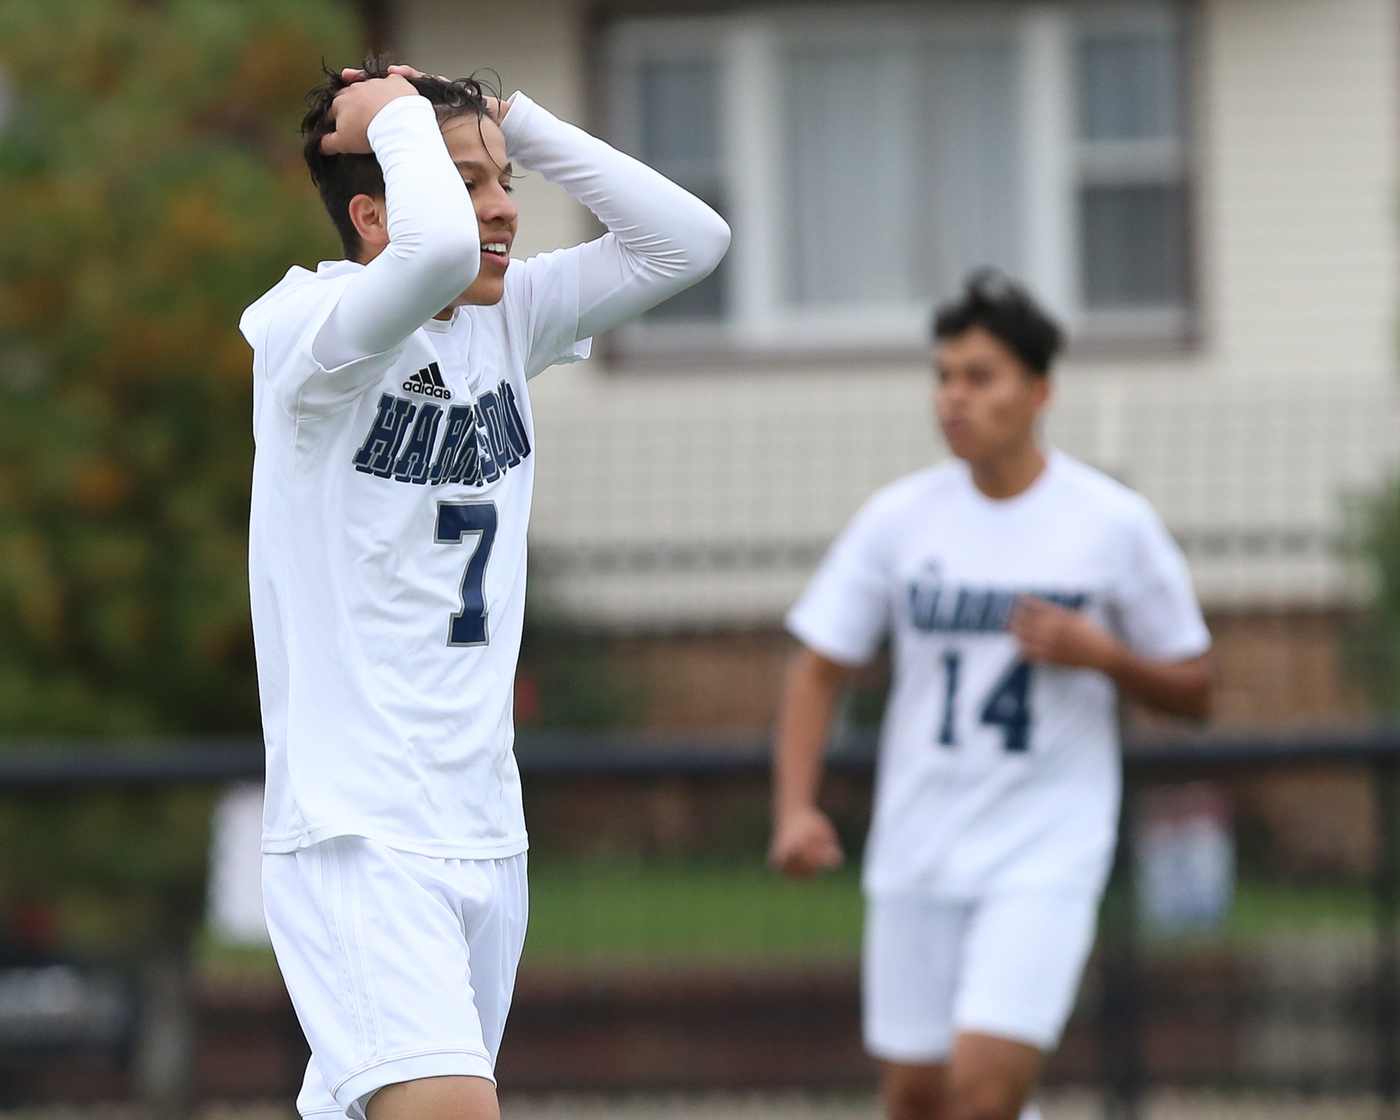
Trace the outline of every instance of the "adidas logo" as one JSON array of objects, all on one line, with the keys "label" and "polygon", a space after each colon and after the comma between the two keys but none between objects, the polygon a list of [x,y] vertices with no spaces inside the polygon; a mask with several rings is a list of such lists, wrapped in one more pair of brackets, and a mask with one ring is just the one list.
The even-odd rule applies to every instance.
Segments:
[{"label": "adidas logo", "polygon": [[427,367],[420,370],[402,383],[403,391],[410,393],[416,393],[443,400],[451,399],[452,394],[446,387],[437,363],[433,362]]}]

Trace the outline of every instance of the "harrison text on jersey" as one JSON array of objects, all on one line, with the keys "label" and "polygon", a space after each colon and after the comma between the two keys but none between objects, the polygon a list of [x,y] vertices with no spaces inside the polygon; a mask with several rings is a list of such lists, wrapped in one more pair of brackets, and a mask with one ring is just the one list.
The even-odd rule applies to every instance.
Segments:
[{"label": "harrison text on jersey", "polygon": [[530,454],[531,446],[512,386],[503,379],[494,391],[487,391],[473,404],[458,404],[445,408],[427,401],[418,403],[386,392],[382,394],[368,434],[352,460],[356,470],[405,483],[438,485],[452,483],[475,485],[491,483]]}]

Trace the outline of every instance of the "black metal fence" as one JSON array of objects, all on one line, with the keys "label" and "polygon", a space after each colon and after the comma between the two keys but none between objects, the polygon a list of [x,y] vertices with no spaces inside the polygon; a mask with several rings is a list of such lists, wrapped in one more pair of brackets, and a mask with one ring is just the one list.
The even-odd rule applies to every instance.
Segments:
[{"label": "black metal fence", "polygon": [[[1305,1092],[1366,1091],[1368,1077],[1381,1116],[1394,1116],[1400,1092],[1400,964],[1396,958],[1400,931],[1400,729],[1387,726],[1341,726],[1293,731],[1206,732],[1131,739],[1125,749],[1125,796],[1115,881],[1119,899],[1119,922],[1104,924],[1099,950],[1103,986],[1098,1021],[1102,1045],[1106,1114],[1129,1120],[1137,1115],[1144,1092],[1154,1084],[1145,1038],[1145,1021],[1152,1012],[1152,1000],[1145,991],[1144,936],[1133,900],[1138,863],[1131,854],[1143,792],[1166,783],[1235,779],[1271,770],[1348,767],[1365,770],[1372,802],[1373,821],[1356,827],[1374,827],[1374,850],[1366,886],[1370,901],[1370,984],[1359,992],[1333,991],[1332,998],[1346,1004],[1343,1014],[1370,1039],[1372,1061],[1350,1062],[1350,1069],[1319,1077],[1316,1066],[1272,1073],[1263,1087]],[[1223,1007],[1205,1008],[1206,1014],[1235,1020],[1283,1013],[1316,1019],[1308,1005],[1322,999],[1315,990],[1287,1009],[1247,982],[1226,993]]]},{"label": "black metal fence", "polygon": [[[1373,1094],[1383,1115],[1395,1115],[1400,1095],[1400,729],[1381,726],[1339,726],[1304,730],[1141,734],[1126,744],[1124,836],[1094,967],[1062,1060],[1050,1075],[1100,1084],[1108,1116],[1131,1120],[1147,1090],[1164,1082]],[[1242,975],[1249,970],[1202,939],[1164,946],[1138,919],[1133,844],[1143,794],[1157,788],[1203,781],[1226,785],[1284,771],[1307,775],[1309,768],[1343,769],[1364,777],[1372,802],[1365,820],[1351,820],[1352,827],[1374,833],[1364,873],[1369,904],[1369,961],[1360,987],[1341,985],[1331,995],[1346,1026],[1343,1048],[1367,1047],[1328,1070],[1313,1062],[1267,1073],[1222,1058],[1247,1021],[1290,1015],[1306,1020],[1323,997],[1302,984],[1287,999]],[[101,745],[81,742],[12,743],[0,752],[0,792],[206,784],[261,778],[260,744],[248,739],[191,739]],[[526,784],[566,787],[573,783],[747,782],[761,788],[767,770],[767,746],[760,740],[662,739],[631,736],[559,734],[522,737],[517,753]],[[131,1083],[165,1115],[183,1111],[190,1091],[188,986],[154,955],[142,978],[124,1044],[139,1075]],[[833,773],[867,780],[875,757],[872,738],[852,735],[830,755]],[[1230,960],[1228,975],[1195,985],[1181,981],[1192,963]],[[1196,1067],[1171,1055],[1191,1046],[1215,1051]],[[121,1015],[114,1010],[108,1035],[121,1034]],[[0,1008],[0,1052],[5,1049],[4,1008]]]}]

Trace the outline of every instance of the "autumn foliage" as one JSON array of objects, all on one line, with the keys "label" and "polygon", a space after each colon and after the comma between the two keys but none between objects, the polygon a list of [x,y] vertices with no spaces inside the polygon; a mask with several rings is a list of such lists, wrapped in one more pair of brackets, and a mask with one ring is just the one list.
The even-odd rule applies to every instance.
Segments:
[{"label": "autumn foliage", "polygon": [[236,330],[239,311],[292,265],[339,254],[299,156],[296,128],[305,91],[316,82],[322,59],[355,58],[359,44],[350,10],[325,0],[7,0],[0,7],[0,71],[6,84],[0,118],[0,734],[110,734],[255,730],[257,715],[246,585],[246,523],[251,460],[250,352]]}]

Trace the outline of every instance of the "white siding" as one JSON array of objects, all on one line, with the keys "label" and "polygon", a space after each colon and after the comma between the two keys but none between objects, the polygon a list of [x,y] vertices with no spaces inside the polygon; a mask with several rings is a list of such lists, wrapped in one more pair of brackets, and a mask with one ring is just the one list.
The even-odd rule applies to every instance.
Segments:
[{"label": "white siding", "polygon": [[[1135,485],[1151,498],[1186,546],[1203,596],[1210,605],[1317,605],[1346,601],[1359,587],[1337,554],[1344,499],[1373,485],[1400,458],[1400,394],[1396,392],[1397,190],[1400,84],[1396,0],[1205,0],[1198,9],[1196,146],[1201,342],[1187,355],[1076,359],[1064,367],[1049,433],[1059,445]],[[692,369],[609,371],[596,362],[548,372],[534,383],[540,473],[535,520],[536,592],[575,617],[619,627],[775,623],[821,550],[869,491],[937,454],[928,418],[929,378],[921,362],[798,369],[696,364]],[[585,120],[583,10],[567,0],[534,0],[505,9],[412,0],[398,11],[404,55],[428,69],[461,72],[488,65],[562,115]],[[575,240],[590,229],[586,216],[557,190],[532,178],[521,185],[521,249],[528,252]]]},{"label": "white siding", "polygon": [[[447,0],[409,0],[397,5],[392,22],[399,54],[423,71],[457,77],[476,75],[490,79],[489,70],[498,74],[505,96],[520,88],[562,118],[586,125],[583,5],[573,0],[525,0],[507,5]],[[580,240],[591,232],[588,215],[562,192],[536,175],[526,175],[515,183],[522,219],[514,255],[525,257]]]},{"label": "white siding", "polygon": [[1208,360],[1225,374],[1316,377],[1388,374],[1395,366],[1397,154],[1397,14],[1393,0],[1213,0],[1203,6],[1203,182]]}]

